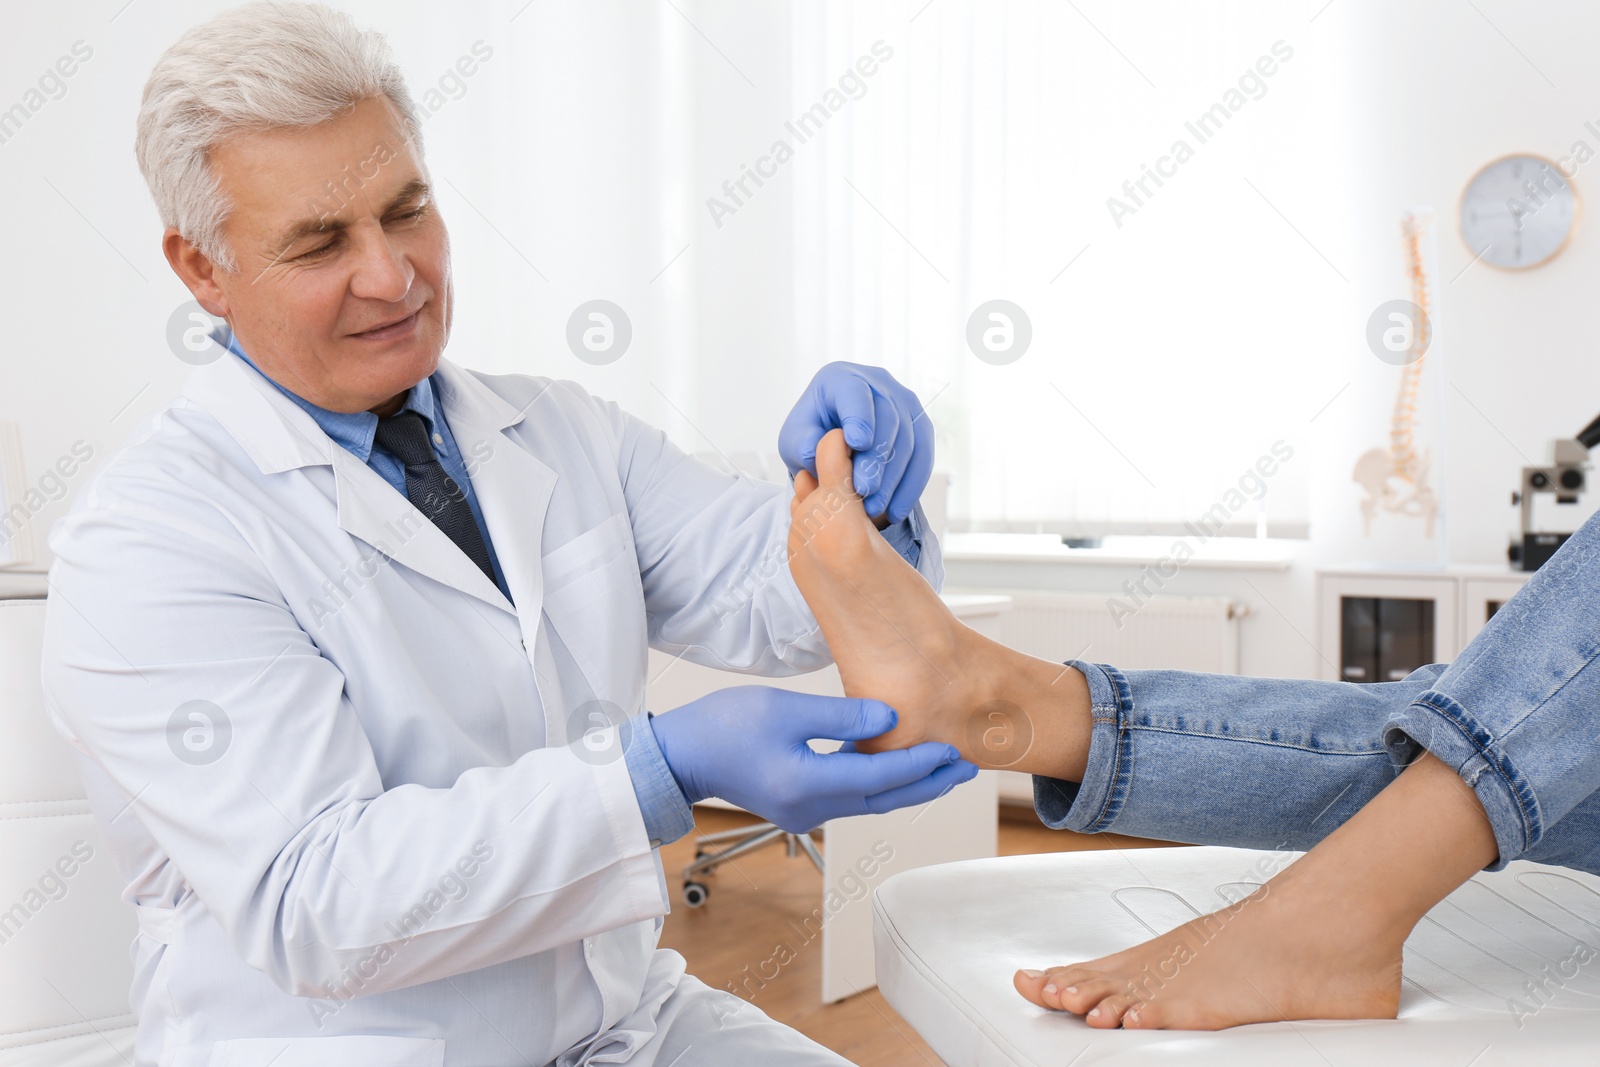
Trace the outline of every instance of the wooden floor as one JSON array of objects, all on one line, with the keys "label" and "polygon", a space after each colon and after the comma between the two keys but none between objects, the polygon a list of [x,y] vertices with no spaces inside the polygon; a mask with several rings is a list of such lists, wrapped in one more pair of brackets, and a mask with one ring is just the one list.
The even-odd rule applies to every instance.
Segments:
[{"label": "wooden floor", "polygon": [[[820,938],[805,941],[801,920],[812,917],[821,897],[821,875],[803,855],[790,859],[780,845],[772,845],[725,864],[705,881],[712,886],[711,899],[701,908],[691,909],[681,902],[681,871],[694,857],[694,834],[661,849],[674,904],[662,931],[661,945],[682,952],[692,973],[711,986],[730,989],[782,1021],[862,1067],[938,1067],[940,1061],[874,989],[829,1006],[820,1002]],[[1160,843],[1102,834],[1082,835],[1044,828],[1029,809],[1003,807],[998,839],[1000,855],[1099,849],[1149,847]],[[696,808],[697,833],[712,833],[757,821],[751,816],[716,809]],[[768,974],[779,963],[777,977],[763,981],[758,969]]]}]

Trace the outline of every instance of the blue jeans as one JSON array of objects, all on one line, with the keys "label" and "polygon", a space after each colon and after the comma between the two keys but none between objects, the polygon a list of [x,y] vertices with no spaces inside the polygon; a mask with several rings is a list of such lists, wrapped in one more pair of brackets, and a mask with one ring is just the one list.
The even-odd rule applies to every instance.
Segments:
[{"label": "blue jeans", "polygon": [[1091,744],[1083,783],[1035,776],[1035,807],[1048,826],[1087,832],[1111,831],[1148,838],[1271,849],[1306,850],[1362,807],[1425,749],[1455,769],[1482,801],[1500,852],[1490,871],[1521,858],[1600,874],[1600,600],[1600,515],[1591,518],[1495,615],[1453,663],[1423,666],[1401,681],[1374,684],[1224,676],[1172,671],[1121,671],[1111,666],[1072,661],[1088,680],[1093,712]]}]

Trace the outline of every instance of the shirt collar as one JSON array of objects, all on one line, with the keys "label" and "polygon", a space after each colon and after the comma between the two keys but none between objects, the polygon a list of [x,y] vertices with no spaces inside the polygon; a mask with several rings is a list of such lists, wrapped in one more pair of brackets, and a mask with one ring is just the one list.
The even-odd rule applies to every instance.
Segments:
[{"label": "shirt collar", "polygon": [[[212,339],[237,355],[311,416],[330,438],[365,463],[370,459],[379,417],[370,411],[350,413],[335,412],[317,405],[301,397],[264,374],[245,352],[228,326],[220,325],[213,330]],[[416,410],[426,421],[430,435],[434,433],[436,404],[431,376],[410,389],[401,410]]]}]

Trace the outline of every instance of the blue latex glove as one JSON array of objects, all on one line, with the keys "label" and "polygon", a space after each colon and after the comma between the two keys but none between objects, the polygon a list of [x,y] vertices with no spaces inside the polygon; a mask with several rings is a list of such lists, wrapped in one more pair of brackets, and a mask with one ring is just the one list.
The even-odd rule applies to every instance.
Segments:
[{"label": "blue latex glove", "polygon": [[906,749],[870,754],[854,752],[817,753],[806,744],[809,739],[863,740],[893,729],[898,713],[881,701],[818,696],[762,686],[744,686],[720,690],[649,721],[665,761],[690,804],[714,796],[732,802],[791,832],[806,832],[832,818],[884,812],[933,800],[976,775],[977,765],[961,759],[956,747],[929,741]]},{"label": "blue latex glove", "polygon": [[785,421],[779,433],[779,451],[792,476],[802,468],[816,475],[815,453],[819,441],[832,428],[843,427],[847,444],[854,451],[853,476],[855,491],[863,497],[867,514],[895,525],[912,512],[928,481],[934,463],[934,430],[916,395],[880,368],[833,361],[819,370]]}]

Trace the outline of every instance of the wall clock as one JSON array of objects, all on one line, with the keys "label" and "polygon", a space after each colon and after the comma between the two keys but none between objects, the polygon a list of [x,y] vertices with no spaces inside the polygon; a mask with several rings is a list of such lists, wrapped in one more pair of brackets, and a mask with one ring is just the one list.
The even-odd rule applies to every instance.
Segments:
[{"label": "wall clock", "polygon": [[1462,193],[1459,216],[1461,236],[1472,253],[1493,266],[1510,270],[1527,269],[1549,261],[1564,247],[1577,223],[1579,208],[1576,191],[1555,163],[1538,156],[1518,153],[1492,161],[1475,174]]}]

